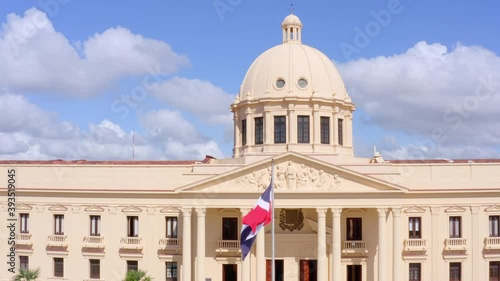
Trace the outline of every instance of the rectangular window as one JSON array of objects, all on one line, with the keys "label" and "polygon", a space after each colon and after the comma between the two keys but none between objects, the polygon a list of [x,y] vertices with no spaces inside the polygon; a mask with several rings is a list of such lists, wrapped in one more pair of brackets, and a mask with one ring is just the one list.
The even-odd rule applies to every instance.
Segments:
[{"label": "rectangular window", "polygon": [[255,125],[255,144],[263,144],[263,137],[264,139],[263,132],[263,117],[258,117],[254,119]]},{"label": "rectangular window", "polygon": [[166,281],[177,281],[178,279],[178,271],[177,262],[166,262]]},{"label": "rectangular window", "polygon": [[20,270],[28,270],[29,268],[29,257],[27,256],[19,256],[20,268]]},{"label": "rectangular window", "polygon": [[461,217],[455,216],[453,217],[449,217],[449,237],[452,238],[461,238]]},{"label": "rectangular window", "polygon": [[461,281],[461,263],[459,262],[453,262],[451,263],[450,264],[450,269],[449,267],[450,272],[449,273],[450,277],[450,281]]},{"label": "rectangular window", "polygon": [[241,126],[242,142],[242,146],[246,145],[247,141],[247,123],[245,118],[244,120],[242,120]]},{"label": "rectangular window", "polygon": [[90,218],[90,236],[100,236],[101,230],[101,216],[97,215],[91,215]]},{"label": "rectangular window", "polygon": [[20,216],[20,233],[29,233],[29,214],[25,213],[21,213]]},{"label": "rectangular window", "polygon": [[330,132],[330,118],[328,117],[320,117],[320,132],[321,144],[330,144],[330,138],[329,140]]},{"label": "rectangular window", "polygon": [[309,143],[310,141],[310,127],[309,116],[299,116],[297,117],[298,127],[298,143]]},{"label": "rectangular window", "polygon": [[343,119],[338,119],[338,143],[339,145],[343,145]]},{"label": "rectangular window", "polygon": [[421,281],[421,263],[410,263],[409,266],[409,281]]},{"label": "rectangular window", "polygon": [[92,259],[89,260],[90,268],[90,278],[93,279],[100,279],[100,260]]},{"label": "rectangular window", "polygon": [[359,281],[363,280],[362,275],[362,265],[347,265],[347,281]]},{"label": "rectangular window", "polygon": [[489,216],[489,236],[492,237],[499,237],[500,235],[500,223],[499,225],[500,220],[500,216]]},{"label": "rectangular window", "polygon": [[421,217],[409,217],[409,223],[408,227],[409,233],[409,238],[412,239],[420,239],[421,237]]},{"label": "rectangular window", "polygon": [[127,233],[128,237],[137,237],[140,235],[138,234],[139,228],[139,221],[138,216],[127,216]]},{"label": "rectangular window", "polygon": [[362,240],[362,218],[347,218],[346,221],[347,226],[346,229],[347,233],[346,234],[346,240],[351,241],[358,241]]},{"label": "rectangular window", "polygon": [[54,270],[54,277],[64,277],[64,259],[62,258],[53,258]]},{"label": "rectangular window", "polygon": [[274,116],[274,143],[286,143],[286,116]]},{"label": "rectangular window", "polygon": [[177,217],[166,217],[166,238],[177,238],[178,236],[177,228],[178,226],[178,222]]},{"label": "rectangular window", "polygon": [[500,281],[500,261],[491,261],[489,264],[489,281]]},{"label": "rectangular window", "polygon": [[54,234],[57,235],[64,235],[64,215],[54,215]]},{"label": "rectangular window", "polygon": [[225,240],[238,240],[238,218],[234,218],[224,217],[223,220],[223,235],[222,239]]},{"label": "rectangular window", "polygon": [[134,260],[128,260],[126,261],[127,265],[127,272],[130,271],[138,271],[138,261]]}]

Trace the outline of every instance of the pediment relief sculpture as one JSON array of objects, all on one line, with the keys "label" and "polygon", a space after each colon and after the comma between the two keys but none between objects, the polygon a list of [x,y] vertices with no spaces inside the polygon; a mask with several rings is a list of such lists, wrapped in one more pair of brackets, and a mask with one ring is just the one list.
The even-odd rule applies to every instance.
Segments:
[{"label": "pediment relief sculpture", "polygon": [[[277,190],[323,190],[323,191],[340,189],[342,186],[342,180],[338,174],[331,175],[320,169],[309,167],[304,164],[300,164],[289,161],[275,166],[275,186]],[[239,185],[247,185],[250,190],[261,191],[265,190],[271,181],[271,167],[266,168],[235,179],[234,182],[230,180],[230,185],[235,186],[234,184]]]}]

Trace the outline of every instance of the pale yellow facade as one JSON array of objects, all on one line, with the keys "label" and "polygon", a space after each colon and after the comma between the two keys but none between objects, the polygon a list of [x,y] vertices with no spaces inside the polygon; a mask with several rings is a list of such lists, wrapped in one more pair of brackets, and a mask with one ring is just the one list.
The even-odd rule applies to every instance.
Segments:
[{"label": "pale yellow facade", "polygon": [[[451,280],[458,272],[460,280],[476,281],[489,280],[496,267],[500,268],[500,240],[498,228],[500,213],[500,161],[386,161],[377,153],[371,158],[354,158],[352,116],[355,108],[333,63],[317,50],[302,44],[302,22],[292,14],[283,21],[283,43],[262,54],[249,69],[237,98],[231,106],[235,122],[234,158],[176,162],[0,161],[1,216],[5,225],[15,224],[13,235],[7,227],[0,227],[0,280],[11,280],[9,236],[15,235],[14,264],[16,270],[27,261],[29,268],[41,268],[40,280],[123,280],[127,270],[135,266],[146,271],[154,280],[213,281],[239,280],[268,281],[268,261],[271,257],[271,225],[259,233],[249,258],[241,262],[238,238],[242,216],[248,212],[271,180],[271,168],[274,164],[275,210],[275,251],[280,280],[358,281]],[[16,197],[15,210],[9,210],[7,190],[10,182]],[[175,271],[176,279],[166,279]]]}]

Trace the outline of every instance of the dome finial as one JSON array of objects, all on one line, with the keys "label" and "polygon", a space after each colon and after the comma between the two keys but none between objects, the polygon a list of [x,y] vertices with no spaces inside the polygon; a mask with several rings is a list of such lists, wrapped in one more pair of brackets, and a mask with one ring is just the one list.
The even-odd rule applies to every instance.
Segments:
[{"label": "dome finial", "polygon": [[292,15],[294,11],[294,7],[293,4],[294,3],[290,4],[290,12]]},{"label": "dome finial", "polygon": [[290,9],[292,13],[286,17],[283,21],[282,23],[283,35],[283,43],[301,43],[301,34],[302,24],[300,20],[297,16],[293,14],[294,9],[292,4]]}]

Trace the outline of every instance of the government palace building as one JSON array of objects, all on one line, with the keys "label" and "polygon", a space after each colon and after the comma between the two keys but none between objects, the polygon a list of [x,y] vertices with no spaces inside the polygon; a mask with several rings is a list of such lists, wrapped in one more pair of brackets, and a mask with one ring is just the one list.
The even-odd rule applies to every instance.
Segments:
[{"label": "government palace building", "polygon": [[[356,109],[336,67],[327,56],[315,48],[302,44],[302,22],[293,13],[282,21],[282,43],[262,53],[249,68],[234,101],[230,106],[234,121],[234,145],[232,158],[218,159],[210,156],[196,161],[101,161],[72,160],[32,161],[0,160],[1,216],[4,224],[0,229],[0,281],[12,280],[13,275],[7,269],[14,265],[16,273],[22,268],[41,269],[39,280],[64,281],[122,281],[129,270],[143,270],[156,281],[271,281],[272,229],[270,223],[259,232],[249,255],[242,262],[239,242],[243,216],[250,211],[273,178],[275,193],[274,207],[275,233],[275,281],[498,281],[500,268],[500,159],[430,160],[386,160],[377,152],[370,158],[355,157],[353,143],[353,113]],[[16,194],[15,208],[9,204],[8,190]]]}]

